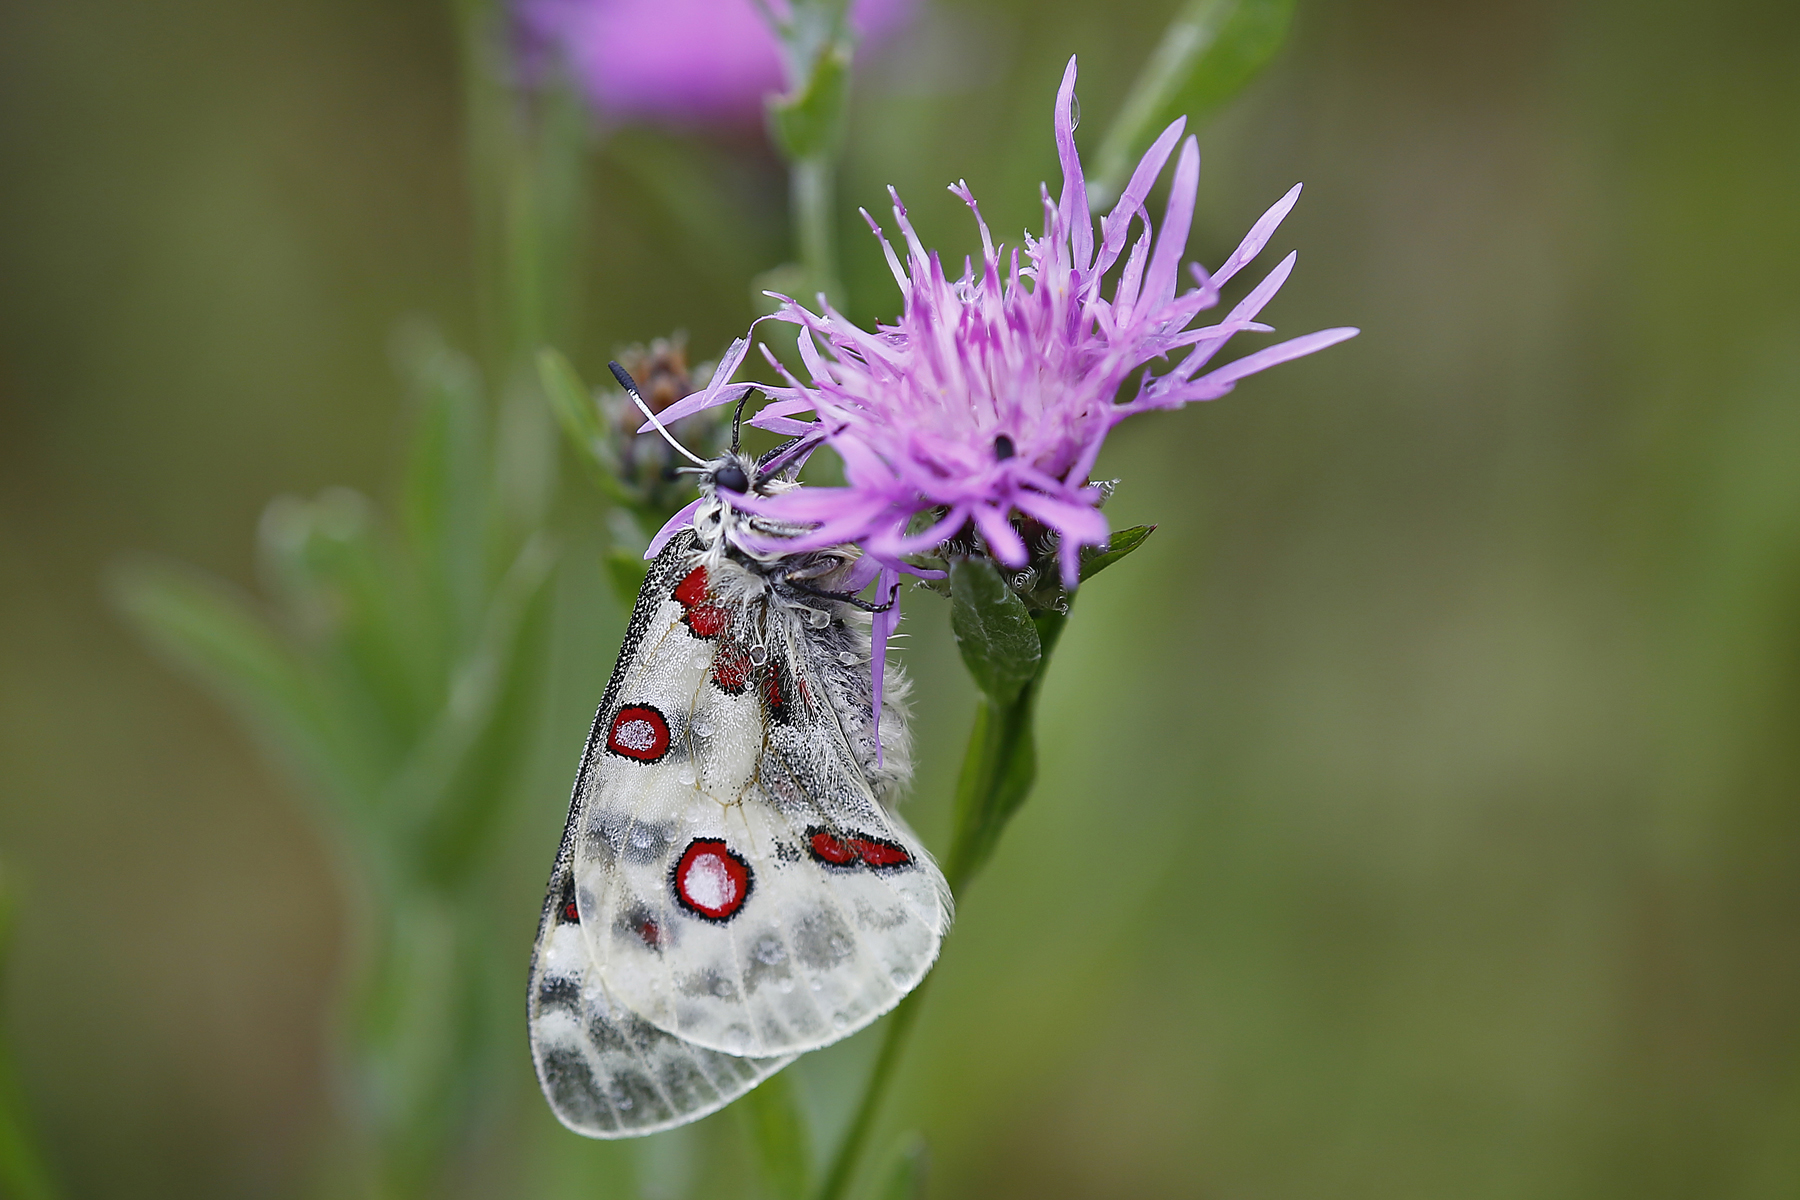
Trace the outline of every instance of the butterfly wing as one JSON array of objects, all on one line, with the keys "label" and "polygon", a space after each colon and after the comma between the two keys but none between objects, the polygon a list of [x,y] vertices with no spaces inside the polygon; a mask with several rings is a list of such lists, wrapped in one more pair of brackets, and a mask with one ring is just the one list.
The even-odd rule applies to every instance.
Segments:
[{"label": "butterfly wing", "polygon": [[655,1027],[616,1002],[595,971],[573,907],[573,881],[566,858],[559,861],[534,952],[530,986],[529,1025],[534,1060],[542,1089],[557,1117],[572,1130],[592,1137],[612,1138],[642,1135],[677,1126],[712,1112],[752,1088],[792,1060],[792,1056],[763,1059],[734,1056],[696,1047]]},{"label": "butterfly wing", "polygon": [[[717,600],[683,557],[666,569],[673,542],[652,572],[637,612],[642,619],[591,737],[578,788],[573,868],[577,904],[592,960],[608,994],[649,1023],[694,1045],[736,1055],[767,1058],[807,1051],[840,1039],[891,1009],[929,971],[950,918],[948,889],[922,844],[876,799],[866,620],[836,601],[800,608],[764,592],[734,601]],[[900,732],[897,709],[885,717],[884,739]]]}]

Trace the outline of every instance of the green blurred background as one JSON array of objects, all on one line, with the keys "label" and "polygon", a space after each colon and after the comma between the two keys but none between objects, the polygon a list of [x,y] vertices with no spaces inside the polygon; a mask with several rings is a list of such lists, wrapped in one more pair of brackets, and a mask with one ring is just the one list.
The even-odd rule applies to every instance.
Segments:
[{"label": "green blurred background", "polygon": [[[962,909],[883,1137],[925,1131],[937,1197],[1789,1197],[1800,1191],[1800,10],[1791,4],[1310,2],[1276,65],[1201,135],[1205,164],[1194,254],[1213,263],[1294,179],[1308,188],[1273,249],[1301,248],[1299,271],[1269,315],[1285,334],[1352,322],[1360,339],[1251,381],[1222,402],[1122,426],[1099,469],[1122,478],[1113,523],[1159,522],[1147,548],[1085,590],[1043,697],[1041,785]],[[327,1003],[346,931],[329,854],[282,776],[215,702],[147,654],[108,606],[102,579],[121,555],[166,554],[252,585],[254,526],[271,495],[346,484],[386,497],[407,418],[387,347],[401,320],[422,313],[467,347],[478,337],[454,30],[438,2],[12,1],[0,12],[0,853],[18,908],[6,1024],[44,1151],[69,1196],[297,1197],[328,1129]],[[1066,55],[1078,50],[1090,150],[1174,6],[940,0],[861,72],[840,200],[880,210],[884,182],[900,186],[928,243],[961,252],[976,244],[965,210],[940,188],[964,176],[1001,237],[1037,221],[1036,181],[1055,176],[1049,104]],[[708,358],[752,316],[748,278],[787,257],[781,170],[756,138],[634,132],[595,145],[577,362],[592,375],[616,345],[682,329]],[[565,471],[553,692],[527,793],[494,846],[494,923],[515,926],[519,987],[573,768],[623,620],[601,583],[588,492]],[[592,1145],[561,1131],[533,1095],[520,1011],[515,1100],[463,1148],[457,1195],[677,1196],[705,1185],[693,1149],[734,1133],[730,1114],[638,1145]],[[973,700],[936,600],[909,605],[923,763],[911,817],[935,845]],[[803,1061],[795,1075],[828,1134],[871,1047],[867,1036]],[[846,275],[862,319],[895,307],[874,245],[846,220]]]}]

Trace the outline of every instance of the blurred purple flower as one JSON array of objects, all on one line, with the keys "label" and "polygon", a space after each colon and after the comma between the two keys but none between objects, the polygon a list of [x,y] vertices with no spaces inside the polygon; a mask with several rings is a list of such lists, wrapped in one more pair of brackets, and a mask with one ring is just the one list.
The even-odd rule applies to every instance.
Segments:
[{"label": "blurred purple flower", "polygon": [[[1328,329],[1285,341],[1201,373],[1235,332],[1270,330],[1254,320],[1288,277],[1296,258],[1291,253],[1216,325],[1191,326],[1195,316],[1219,303],[1219,289],[1259,253],[1299,196],[1298,184],[1262,216],[1215,275],[1191,265],[1196,286],[1177,295],[1178,275],[1196,198],[1200,155],[1192,136],[1181,147],[1160,237],[1154,237],[1144,200],[1182,137],[1184,120],[1174,122],[1147,151],[1096,240],[1071,119],[1077,66],[1071,58],[1057,98],[1053,125],[1064,177],[1060,202],[1043,189],[1044,234],[1003,260],[978,212],[984,259],[950,282],[936,253],[923,248],[894,192],[894,213],[908,250],[905,266],[871,218],[905,302],[898,323],[867,333],[822,302],[822,316],[786,299],[772,319],[801,326],[797,345],[811,381],[802,383],[769,357],[787,381],[752,423],[833,447],[843,459],[848,487],[803,489],[751,505],[770,515],[814,525],[791,549],[855,542],[881,563],[899,567],[902,555],[929,550],[972,523],[995,558],[1013,568],[1025,567],[1031,554],[1011,516],[1017,512],[1056,532],[1061,581],[1070,590],[1078,583],[1080,547],[1105,543],[1109,530],[1089,475],[1109,429],[1133,413],[1217,398],[1246,376],[1356,335],[1355,328]],[[748,347],[737,343],[706,390],[676,404],[666,418],[738,398],[745,385],[725,385]],[[1160,374],[1144,373],[1135,395],[1120,403],[1114,397],[1135,369],[1179,352],[1185,356]],[[1103,294],[1103,278],[1125,255],[1110,298]],[[960,183],[950,190],[975,210],[973,195]],[[908,533],[920,513],[932,514],[925,528]],[[1125,254],[1133,219],[1143,230]]]},{"label": "blurred purple flower", "polygon": [[[591,104],[607,116],[687,123],[753,123],[761,119],[764,97],[785,87],[776,40],[753,0],[515,0],[527,64],[560,50]],[[860,42],[874,43],[903,25],[915,0],[854,0],[849,21]],[[772,0],[773,9],[785,16],[785,0]]]}]

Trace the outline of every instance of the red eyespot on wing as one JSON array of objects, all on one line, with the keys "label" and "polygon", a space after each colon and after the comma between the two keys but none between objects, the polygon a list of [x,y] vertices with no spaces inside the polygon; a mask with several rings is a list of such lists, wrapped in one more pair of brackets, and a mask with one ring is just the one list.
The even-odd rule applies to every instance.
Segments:
[{"label": "red eyespot on wing", "polygon": [[656,762],[667,752],[670,742],[670,733],[666,720],[657,709],[647,706],[626,706],[616,715],[608,733],[606,747],[612,753],[641,762]]},{"label": "red eyespot on wing", "polygon": [[763,697],[769,709],[778,716],[785,705],[785,697],[782,689],[778,671],[772,663],[763,676]]},{"label": "red eyespot on wing", "polygon": [[728,920],[741,909],[751,889],[751,874],[747,862],[722,841],[714,839],[695,839],[686,848],[673,869],[671,880],[678,901],[691,912],[706,919],[717,921]]},{"label": "red eyespot on wing", "polygon": [[746,690],[751,674],[752,665],[742,646],[726,645],[721,648],[715,658],[712,673],[712,681],[723,691],[732,695],[740,695]]},{"label": "red eyespot on wing", "polygon": [[693,633],[702,638],[716,637],[730,625],[730,615],[728,610],[722,606],[711,604],[701,604],[689,609],[683,619]]},{"label": "red eyespot on wing", "polygon": [[691,609],[702,602],[705,598],[708,586],[707,573],[705,567],[696,567],[676,586],[672,597],[685,608]]},{"label": "red eyespot on wing", "polygon": [[872,868],[885,868],[909,865],[912,860],[907,851],[898,844],[880,839],[860,838],[852,837],[849,843],[860,859]]},{"label": "red eyespot on wing", "polygon": [[654,920],[645,919],[639,927],[638,931],[645,944],[653,948],[659,945],[660,939],[660,933],[658,925]]},{"label": "red eyespot on wing", "polygon": [[823,830],[811,832],[809,840],[811,853],[818,860],[834,866],[842,866],[852,864],[858,856],[850,844]]},{"label": "red eyespot on wing", "polygon": [[564,916],[568,921],[575,922],[579,921],[579,913],[577,904],[573,901],[565,903],[563,911]]}]

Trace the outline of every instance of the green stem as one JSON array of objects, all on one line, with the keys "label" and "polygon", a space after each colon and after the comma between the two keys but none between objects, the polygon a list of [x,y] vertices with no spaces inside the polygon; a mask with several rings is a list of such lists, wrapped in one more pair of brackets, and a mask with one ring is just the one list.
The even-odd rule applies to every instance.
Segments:
[{"label": "green stem", "polygon": [[1092,197],[1096,204],[1110,203],[1121,191],[1133,164],[1133,154],[1147,144],[1149,125],[1161,115],[1189,75],[1196,60],[1211,47],[1238,6],[1239,0],[1189,0],[1171,22],[1160,42],[1140,72],[1119,113],[1103,138],[1093,178]]},{"label": "green stem", "polygon": [[[946,861],[946,877],[953,894],[959,895],[990,858],[1005,825],[1030,791],[1035,775],[1034,721],[1036,700],[1054,648],[1067,619],[1062,613],[1044,612],[1034,616],[1041,648],[1038,670],[1010,702],[1004,704],[985,694],[981,696],[957,786],[955,831]],[[855,1114],[824,1179],[816,1200],[843,1200],[853,1180],[872,1129],[918,1017],[930,979],[929,975],[889,1016],[882,1046]]]},{"label": "green stem", "polygon": [[851,1124],[840,1144],[818,1194],[818,1200],[841,1200],[847,1194],[886,1092],[897,1068],[922,1006],[923,999],[930,981],[928,977],[896,1007],[888,1018],[881,1049]]},{"label": "green stem", "polygon": [[[834,305],[842,304],[842,287],[837,275],[835,222],[833,208],[835,163],[829,151],[795,159],[790,168],[790,202],[794,226],[795,247],[809,285],[826,293]],[[812,296],[796,297],[810,304]]]}]

